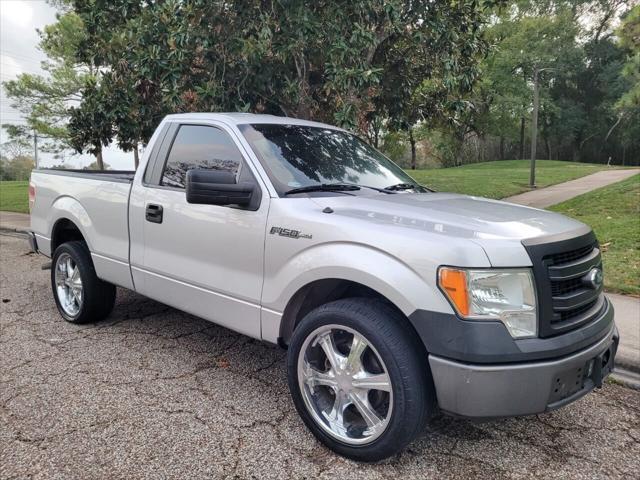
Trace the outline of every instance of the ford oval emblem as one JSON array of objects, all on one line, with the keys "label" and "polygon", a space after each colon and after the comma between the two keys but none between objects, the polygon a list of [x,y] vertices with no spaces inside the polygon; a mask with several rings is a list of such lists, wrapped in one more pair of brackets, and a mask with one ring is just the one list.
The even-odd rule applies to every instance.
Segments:
[{"label": "ford oval emblem", "polygon": [[599,289],[602,285],[603,281],[603,273],[600,268],[594,267],[583,277],[583,283],[587,286],[595,290]]}]

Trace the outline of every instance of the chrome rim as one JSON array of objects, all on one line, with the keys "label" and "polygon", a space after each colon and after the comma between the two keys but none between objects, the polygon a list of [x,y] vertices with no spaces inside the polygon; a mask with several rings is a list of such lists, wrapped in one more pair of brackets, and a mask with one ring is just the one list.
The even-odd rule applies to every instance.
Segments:
[{"label": "chrome rim", "polygon": [[376,350],[364,336],[350,328],[338,325],[327,325],[317,329],[308,336],[303,345],[298,360],[297,369],[299,386],[306,406],[316,422],[326,433],[340,441],[354,446],[373,442],[386,430],[392,413],[393,403],[393,391],[387,368]]},{"label": "chrome rim", "polygon": [[55,275],[56,291],[59,302],[65,313],[72,317],[77,315],[82,305],[83,297],[83,289],[81,276],[77,264],[68,253],[62,253],[57,259],[55,267]]}]

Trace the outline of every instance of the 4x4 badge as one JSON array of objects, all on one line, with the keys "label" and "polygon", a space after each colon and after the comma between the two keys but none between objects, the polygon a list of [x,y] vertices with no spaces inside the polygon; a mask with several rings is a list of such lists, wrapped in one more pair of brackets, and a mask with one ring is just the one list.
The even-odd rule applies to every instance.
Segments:
[{"label": "4x4 badge", "polygon": [[275,227],[271,227],[270,234],[276,234],[280,236],[297,239],[302,238],[309,239],[313,238],[311,234],[306,234],[302,233],[298,230],[289,229],[273,226]]}]

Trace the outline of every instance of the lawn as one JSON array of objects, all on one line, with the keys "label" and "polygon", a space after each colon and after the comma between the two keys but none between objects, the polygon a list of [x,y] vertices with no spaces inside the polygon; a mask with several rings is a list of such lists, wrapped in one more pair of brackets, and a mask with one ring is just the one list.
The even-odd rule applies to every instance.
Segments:
[{"label": "lawn", "polygon": [[640,175],[636,175],[626,180],[579,196],[549,208],[572,217],[589,225],[594,229],[601,245],[605,275],[605,287],[609,291],[636,295],[640,295]]},{"label": "lawn", "polygon": [[[528,191],[530,160],[507,160],[473,164],[452,168],[406,171],[420,183],[439,191],[453,192],[498,199]],[[537,160],[536,165],[536,183],[539,188],[575,179],[608,168],[606,165],[548,160]]]},{"label": "lawn", "polygon": [[28,181],[0,181],[0,210],[25,213],[29,213],[28,202]]}]

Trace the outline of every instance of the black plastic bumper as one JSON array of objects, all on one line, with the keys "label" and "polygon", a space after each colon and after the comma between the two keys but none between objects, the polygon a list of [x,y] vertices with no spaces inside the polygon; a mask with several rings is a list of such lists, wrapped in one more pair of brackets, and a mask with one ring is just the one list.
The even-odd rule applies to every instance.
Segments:
[{"label": "black plastic bumper", "polygon": [[459,319],[457,315],[418,310],[409,317],[412,323],[429,353],[449,360],[479,364],[496,364],[537,361],[564,357],[593,345],[609,334],[613,328],[614,309],[606,297],[600,314],[589,323],[577,329],[554,337],[514,340],[502,322],[496,321],[471,321]]}]

